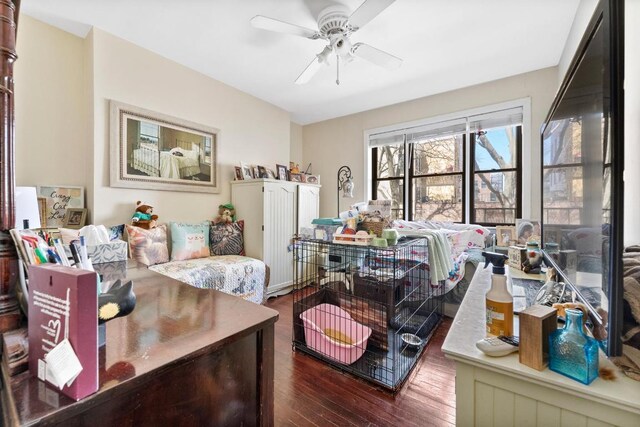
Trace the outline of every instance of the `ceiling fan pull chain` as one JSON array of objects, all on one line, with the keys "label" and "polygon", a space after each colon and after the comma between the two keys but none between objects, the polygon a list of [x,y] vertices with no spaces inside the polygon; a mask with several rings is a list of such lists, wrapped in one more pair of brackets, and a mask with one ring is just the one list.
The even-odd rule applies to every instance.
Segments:
[{"label": "ceiling fan pull chain", "polygon": [[340,83],[339,76],[339,72],[340,68],[339,65],[340,59],[339,55],[336,55],[337,60],[336,61],[337,69],[337,73],[336,84],[339,85]]}]

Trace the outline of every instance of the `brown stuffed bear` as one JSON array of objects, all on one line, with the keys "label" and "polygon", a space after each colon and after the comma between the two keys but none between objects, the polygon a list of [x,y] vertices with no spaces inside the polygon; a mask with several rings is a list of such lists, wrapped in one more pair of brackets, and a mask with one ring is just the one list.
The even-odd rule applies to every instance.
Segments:
[{"label": "brown stuffed bear", "polygon": [[136,209],[134,214],[132,218],[132,225],[145,229],[151,229],[156,227],[157,223],[158,215],[152,215],[153,211],[153,207],[144,203],[141,201],[137,201],[136,205]]},{"label": "brown stuffed bear", "polygon": [[226,224],[231,223],[235,221],[235,209],[232,204],[228,203],[229,204],[219,205],[218,216],[214,220],[214,224]]}]

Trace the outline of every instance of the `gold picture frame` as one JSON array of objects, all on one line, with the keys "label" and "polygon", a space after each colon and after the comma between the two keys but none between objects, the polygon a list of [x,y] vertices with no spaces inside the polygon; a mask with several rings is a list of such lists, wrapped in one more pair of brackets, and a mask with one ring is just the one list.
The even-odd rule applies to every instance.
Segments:
[{"label": "gold picture frame", "polygon": [[502,247],[508,247],[516,243],[516,228],[513,226],[496,226],[496,242],[497,246]]},{"label": "gold picture frame", "polygon": [[79,229],[85,226],[86,224],[87,209],[83,208],[67,208],[64,220],[64,227],[72,229]]}]

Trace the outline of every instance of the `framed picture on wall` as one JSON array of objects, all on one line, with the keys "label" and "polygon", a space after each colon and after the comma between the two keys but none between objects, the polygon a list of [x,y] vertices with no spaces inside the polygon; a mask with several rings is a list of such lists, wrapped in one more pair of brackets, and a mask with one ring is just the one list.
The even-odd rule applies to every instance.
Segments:
[{"label": "framed picture on wall", "polygon": [[218,174],[217,146],[219,137],[219,129],[111,100],[110,105],[110,169],[110,185],[113,187],[155,190],[220,193]]}]

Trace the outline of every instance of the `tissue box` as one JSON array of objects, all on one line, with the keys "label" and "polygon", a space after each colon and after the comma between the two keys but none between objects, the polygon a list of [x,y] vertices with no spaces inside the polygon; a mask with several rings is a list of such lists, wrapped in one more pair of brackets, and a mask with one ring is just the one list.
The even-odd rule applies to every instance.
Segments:
[{"label": "tissue box", "polygon": [[125,261],[127,260],[127,242],[120,240],[116,240],[108,243],[94,246],[87,246],[87,254],[93,264],[108,263],[108,262]]}]

